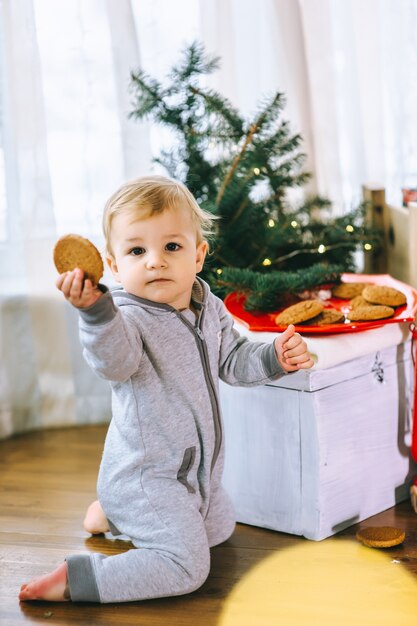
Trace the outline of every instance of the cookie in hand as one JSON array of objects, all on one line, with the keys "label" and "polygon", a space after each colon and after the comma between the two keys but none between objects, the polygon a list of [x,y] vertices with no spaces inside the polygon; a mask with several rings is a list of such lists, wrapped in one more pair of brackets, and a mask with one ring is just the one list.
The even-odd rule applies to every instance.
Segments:
[{"label": "cookie in hand", "polygon": [[97,285],[103,274],[104,268],[102,258],[99,252],[92,242],[82,236],[74,234],[69,234],[62,237],[56,242],[53,253],[53,257],[56,268],[60,274],[78,268],[84,270],[84,277],[90,279],[94,285]]}]

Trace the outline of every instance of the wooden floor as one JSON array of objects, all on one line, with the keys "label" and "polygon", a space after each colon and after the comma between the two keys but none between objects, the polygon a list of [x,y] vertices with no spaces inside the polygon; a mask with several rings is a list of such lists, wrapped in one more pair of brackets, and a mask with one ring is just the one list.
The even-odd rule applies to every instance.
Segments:
[{"label": "wooden floor", "polygon": [[[79,624],[99,625],[230,626],[267,626],[274,624],[342,624],[353,623],[399,625],[417,624],[417,528],[417,516],[407,502],[367,520],[360,525],[393,525],[406,529],[407,537],[403,546],[382,551],[362,547],[355,539],[356,526],[323,542],[310,542],[302,538],[239,524],[231,540],[213,550],[211,574],[202,588],[189,596],[127,604],[98,605],[63,603],[19,603],[17,596],[20,584],[55,567],[69,554],[89,551],[113,554],[127,548],[125,543],[101,537],[91,538],[83,531],[81,522],[86,507],[95,496],[95,482],[106,427],[97,426],[45,431],[16,437],[0,443],[0,625],[5,626],[42,623],[61,626]],[[367,591],[372,588],[380,599],[381,615],[373,612],[380,610]],[[356,601],[369,581],[362,605]],[[360,610],[367,621],[357,621],[354,612]],[[339,587],[347,607],[339,606],[344,600],[336,599]],[[393,604],[384,608],[385,597]],[[304,612],[311,618],[305,621]]]}]

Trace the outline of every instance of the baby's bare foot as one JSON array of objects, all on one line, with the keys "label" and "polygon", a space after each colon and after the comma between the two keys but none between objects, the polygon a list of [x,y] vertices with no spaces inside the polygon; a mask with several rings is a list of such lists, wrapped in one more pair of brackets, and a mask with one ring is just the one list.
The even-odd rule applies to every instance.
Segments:
[{"label": "baby's bare foot", "polygon": [[41,577],[34,579],[28,583],[22,585],[19,595],[19,600],[23,601],[32,600],[40,600],[53,601],[57,602],[70,600],[69,593],[67,587],[67,564],[63,563],[52,572]]},{"label": "baby's bare foot", "polygon": [[83,523],[84,529],[88,532],[92,534],[101,534],[109,531],[109,527],[107,519],[101,506],[98,500],[96,500],[88,507],[86,515]]}]

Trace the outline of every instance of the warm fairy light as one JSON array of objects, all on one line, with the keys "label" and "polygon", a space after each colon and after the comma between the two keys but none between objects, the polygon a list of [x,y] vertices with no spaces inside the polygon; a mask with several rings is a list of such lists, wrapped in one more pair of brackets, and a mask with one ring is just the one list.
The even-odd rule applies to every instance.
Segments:
[{"label": "warm fairy light", "polygon": [[260,169],[256,167],[253,170],[253,171],[255,175],[259,175],[260,173]]},{"label": "warm fairy light", "polygon": [[222,274],[223,270],[220,268],[219,267],[216,271],[217,274],[220,275]]},{"label": "warm fairy light", "polygon": [[292,220],[294,221],[291,221],[291,225],[294,229],[295,228],[298,226],[298,222],[296,220]]},{"label": "warm fairy light", "polygon": [[263,266],[269,266],[273,263],[272,262],[269,258],[265,258],[262,263]]},{"label": "warm fairy light", "polygon": [[275,222],[272,218],[268,220],[268,225],[271,229],[272,228],[275,226]]},{"label": "warm fairy light", "polygon": [[364,249],[368,251],[372,250],[372,245],[369,243],[365,243],[364,245]]},{"label": "warm fairy light", "polygon": [[321,254],[325,252],[326,252],[326,246],[325,246],[322,244],[320,244],[318,248],[318,252]]},{"label": "warm fairy light", "polygon": [[353,226],[349,224],[349,225],[346,226],[346,231],[351,233],[352,232],[354,231],[354,227]]}]

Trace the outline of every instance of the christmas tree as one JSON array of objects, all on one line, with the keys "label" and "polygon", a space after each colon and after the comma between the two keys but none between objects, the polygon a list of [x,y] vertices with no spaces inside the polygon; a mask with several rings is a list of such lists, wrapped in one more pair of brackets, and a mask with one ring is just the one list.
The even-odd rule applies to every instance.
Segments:
[{"label": "christmas tree", "polygon": [[303,291],[339,281],[341,272],[355,270],[354,253],[359,249],[370,250],[378,247],[379,233],[365,227],[363,204],[341,217],[331,217],[331,203],[325,198],[311,197],[295,206],[289,202],[288,190],[304,186],[311,176],[303,168],[305,157],[301,150],[302,136],[292,133],[282,114],[285,103],[284,95],[279,92],[268,98],[264,98],[252,119],[245,120],[228,100],[215,91],[204,86],[204,77],[219,68],[219,59],[207,56],[201,44],[193,43],[185,50],[179,63],[173,66],[164,85],[141,70],[131,74],[134,106],[131,116],[140,119],[146,118],[170,128],[174,137],[173,148],[164,151],[154,160],[164,167],[169,175],[184,182],[194,195],[200,206],[218,217],[215,235],[210,243],[211,253],[206,264],[203,276],[221,296],[230,291],[238,290],[247,293],[246,308],[264,311],[275,310]]}]

